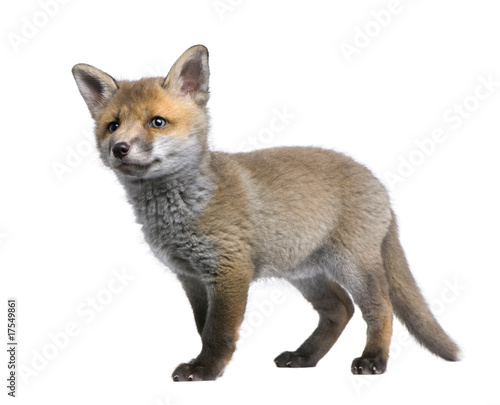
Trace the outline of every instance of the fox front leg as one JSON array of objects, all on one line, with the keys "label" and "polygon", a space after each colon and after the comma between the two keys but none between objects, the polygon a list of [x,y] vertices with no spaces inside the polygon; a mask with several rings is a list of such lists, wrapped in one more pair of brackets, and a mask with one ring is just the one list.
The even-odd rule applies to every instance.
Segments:
[{"label": "fox front leg", "polygon": [[[181,363],[172,374],[173,381],[199,381],[214,380],[221,375],[232,356],[235,350],[238,337],[238,331],[242,323],[246,307],[249,286],[251,279],[251,272],[248,265],[233,263],[229,266],[219,269],[216,276],[205,285],[206,297],[208,305],[203,326],[201,324],[201,314],[196,319],[202,342],[202,349],[199,355],[189,363]],[[189,300],[193,303],[192,296]]]}]

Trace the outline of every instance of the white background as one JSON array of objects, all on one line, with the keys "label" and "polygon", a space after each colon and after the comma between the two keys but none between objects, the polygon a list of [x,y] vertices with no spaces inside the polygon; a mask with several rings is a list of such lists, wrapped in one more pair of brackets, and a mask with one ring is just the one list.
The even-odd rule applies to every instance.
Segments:
[{"label": "white background", "polygon": [[[419,403],[500,404],[497,382],[498,345],[499,219],[500,41],[498,1],[419,0],[383,1],[172,1],[144,0],[137,2],[62,0],[44,11],[43,1],[3,2],[0,12],[2,34],[0,168],[0,318],[6,324],[8,296],[18,298],[18,363],[24,367],[17,386],[17,404],[197,404],[262,404]],[[277,369],[272,361],[282,350],[294,350],[313,330],[318,317],[297,292],[275,281],[253,285],[245,323],[246,334],[223,378],[211,383],[175,384],[169,380],[173,368],[197,355],[200,345],[189,306],[179,283],[150,254],[118,183],[93,152],[92,121],[70,73],[74,63],[90,63],[122,80],[165,74],[184,49],[201,42],[210,49],[212,134],[212,147],[229,151],[284,145],[318,145],[343,151],[370,167],[391,189],[391,197],[400,221],[402,241],[414,273],[440,322],[464,349],[463,362],[446,363],[405,337],[403,327],[396,321],[389,367],[385,376],[351,377],[350,363],[363,349],[366,326],[358,311],[335,346],[315,369]],[[279,110],[294,115],[279,132],[264,131]],[[0,403],[7,403],[7,357],[0,356]],[[443,131],[441,143],[428,146],[435,129]],[[416,142],[427,144],[427,156],[420,152]],[[120,284],[115,275],[123,272],[129,279]],[[393,187],[388,174],[401,176]],[[468,118],[456,119],[460,107]],[[491,81],[489,93],[480,83]],[[342,49],[357,46],[348,56]],[[7,340],[5,324],[0,341]]]}]

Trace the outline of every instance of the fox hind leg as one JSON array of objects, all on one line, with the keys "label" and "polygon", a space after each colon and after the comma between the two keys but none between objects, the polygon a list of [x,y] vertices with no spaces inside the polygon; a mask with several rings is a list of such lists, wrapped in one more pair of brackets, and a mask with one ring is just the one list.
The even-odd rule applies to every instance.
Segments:
[{"label": "fox hind leg", "polygon": [[354,312],[354,307],[350,298],[346,291],[338,284],[330,279],[325,275],[319,275],[313,278],[294,280],[290,281],[313,306],[314,309],[318,312],[320,317],[318,326],[307,340],[295,351],[291,352],[287,351],[279,355],[274,361],[278,367],[289,367],[293,368],[304,367],[314,367],[321,358],[327,353],[337,340],[352,316]]},{"label": "fox hind leg", "polygon": [[377,301],[376,307],[367,307],[364,302],[360,306],[364,318],[367,323],[367,340],[366,345],[361,357],[354,359],[351,366],[351,370],[353,374],[380,374],[385,372],[387,365],[389,351],[389,347],[392,334],[392,306],[388,299],[384,297]]},{"label": "fox hind leg", "polygon": [[360,308],[363,318],[367,324],[367,341],[362,355],[352,362],[351,370],[353,374],[380,374],[386,371],[392,330],[393,311],[389,295],[388,283],[380,254],[364,252],[355,259],[346,259],[347,254],[337,264],[336,277],[351,295],[356,305]]}]

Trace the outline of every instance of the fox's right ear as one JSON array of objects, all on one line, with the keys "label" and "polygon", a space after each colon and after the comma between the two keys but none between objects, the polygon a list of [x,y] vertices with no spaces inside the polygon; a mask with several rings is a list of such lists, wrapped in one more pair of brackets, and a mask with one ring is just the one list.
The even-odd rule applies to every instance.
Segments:
[{"label": "fox's right ear", "polygon": [[85,64],[78,64],[73,67],[72,72],[80,92],[84,99],[88,107],[93,118],[95,118],[99,110],[103,108],[112,97],[118,88],[118,84],[111,76],[92,66]]}]

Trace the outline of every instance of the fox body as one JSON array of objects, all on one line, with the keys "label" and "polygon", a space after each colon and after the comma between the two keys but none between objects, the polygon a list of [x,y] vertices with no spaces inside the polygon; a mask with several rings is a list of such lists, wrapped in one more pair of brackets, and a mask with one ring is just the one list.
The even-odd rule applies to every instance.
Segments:
[{"label": "fox body", "polygon": [[148,78],[135,81],[118,81],[92,66],[80,64],[73,68],[74,77],[94,120],[98,148],[103,162],[112,169],[125,189],[147,241],[156,257],[177,274],[192,306],[197,328],[202,340],[202,351],[193,361],[179,365],[172,374],[174,381],[213,380],[222,374],[236,347],[238,331],[244,316],[249,286],[253,280],[264,277],[284,278],[297,288],[319,313],[319,324],[308,339],[296,350],[282,353],[275,360],[277,367],[312,367],[330,350],[354,312],[353,300],[359,307],[367,324],[367,341],[363,353],[352,362],[351,371],[355,374],[378,374],[384,372],[387,364],[394,312],[421,343],[434,353],[448,360],[458,360],[459,350],[433,317],[412,276],[399,241],[396,221],[386,190],[368,169],[342,154],[319,148],[288,147],[233,154],[211,151],[208,147],[209,118],[207,110],[209,73],[208,53],[205,47],[199,45],[188,49],[174,64],[166,78]]}]

